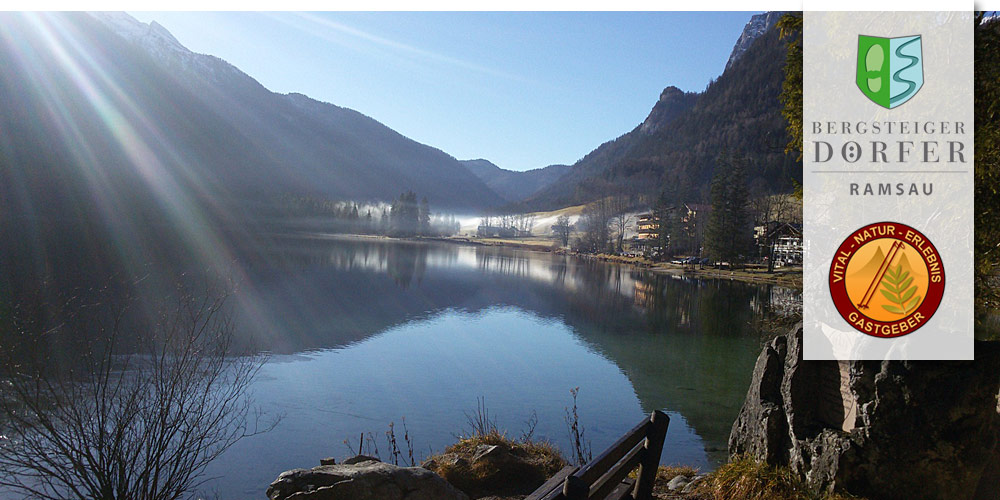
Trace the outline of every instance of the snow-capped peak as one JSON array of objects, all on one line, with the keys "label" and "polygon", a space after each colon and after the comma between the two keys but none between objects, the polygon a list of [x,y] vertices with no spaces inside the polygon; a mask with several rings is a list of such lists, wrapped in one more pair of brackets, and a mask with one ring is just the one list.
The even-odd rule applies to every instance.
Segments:
[{"label": "snow-capped peak", "polygon": [[190,51],[179,42],[173,36],[166,28],[154,21],[147,24],[141,22],[124,12],[90,12],[89,15],[101,22],[114,32],[125,39],[141,45],[149,49],[158,50],[164,49],[179,53],[190,53]]}]

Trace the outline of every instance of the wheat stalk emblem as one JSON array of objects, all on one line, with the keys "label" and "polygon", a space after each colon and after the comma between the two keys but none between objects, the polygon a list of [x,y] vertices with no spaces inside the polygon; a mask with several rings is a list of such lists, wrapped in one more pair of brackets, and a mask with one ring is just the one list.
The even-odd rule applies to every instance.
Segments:
[{"label": "wheat stalk emblem", "polygon": [[893,303],[881,305],[884,309],[895,314],[906,315],[911,311],[920,303],[921,295],[915,295],[918,290],[917,286],[912,284],[914,278],[910,275],[909,271],[902,271],[902,264],[898,264],[895,268],[890,268],[886,270],[885,274],[880,283],[882,287],[880,291],[886,299]]}]

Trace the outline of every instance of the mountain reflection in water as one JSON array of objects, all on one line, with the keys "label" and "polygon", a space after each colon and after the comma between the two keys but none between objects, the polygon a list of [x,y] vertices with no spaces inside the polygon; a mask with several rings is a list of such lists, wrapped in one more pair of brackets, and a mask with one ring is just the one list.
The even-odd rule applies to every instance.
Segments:
[{"label": "mountain reflection in water", "polygon": [[[318,236],[279,240],[266,257],[247,263],[238,298],[240,330],[246,341],[275,354],[255,388],[257,399],[267,410],[286,414],[277,430],[238,444],[210,467],[209,474],[224,476],[209,483],[224,498],[259,493],[280,471],[316,465],[320,457],[348,455],[345,438],[356,444],[360,432],[383,433],[390,421],[405,419],[410,434],[417,442],[417,459],[450,444],[466,425],[465,415],[482,395],[503,428],[516,437],[533,411],[540,417],[536,435],[569,449],[564,419],[570,389],[580,386],[580,415],[595,452],[602,450],[652,409],[666,409],[672,418],[662,461],[712,468],[723,460],[730,427],[740,407],[761,342],[750,326],[760,317],[801,300],[796,290],[721,280],[696,280],[548,253],[434,242]],[[254,471],[251,478],[232,479],[233,470]]]}]

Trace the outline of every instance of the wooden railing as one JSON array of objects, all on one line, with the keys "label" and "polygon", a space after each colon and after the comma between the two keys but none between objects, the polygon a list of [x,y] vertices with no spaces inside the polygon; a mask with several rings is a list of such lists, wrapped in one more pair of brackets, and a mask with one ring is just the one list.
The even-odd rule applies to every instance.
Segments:
[{"label": "wooden railing", "polygon": [[[621,500],[625,499],[640,500],[650,500],[669,420],[667,415],[659,411],[654,411],[649,418],[645,419],[597,457],[581,467],[568,466],[560,471],[524,500]],[[635,480],[627,476],[638,467],[638,473]]]}]

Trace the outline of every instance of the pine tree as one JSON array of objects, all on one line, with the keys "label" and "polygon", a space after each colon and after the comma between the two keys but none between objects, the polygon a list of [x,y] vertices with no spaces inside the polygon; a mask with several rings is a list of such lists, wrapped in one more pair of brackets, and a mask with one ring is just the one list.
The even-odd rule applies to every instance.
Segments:
[{"label": "pine tree", "polygon": [[418,233],[427,236],[431,233],[431,228],[430,219],[431,215],[429,207],[429,203],[427,198],[423,197],[420,203],[418,214]]},{"label": "pine tree", "polygon": [[975,149],[975,230],[974,234],[975,262],[975,292],[977,315],[981,318],[988,317],[987,312],[1000,306],[1000,204],[1000,129],[996,128],[997,118],[1000,114],[1000,22],[996,18],[984,21],[983,13],[979,13],[976,17],[974,56],[975,68]]},{"label": "pine tree", "polygon": [[803,19],[800,13],[787,13],[776,23],[781,38],[786,40],[787,47],[785,69],[785,77],[779,99],[783,105],[782,114],[786,121],[786,129],[789,139],[785,149],[785,153],[798,152],[797,158],[801,160],[803,137],[803,121],[802,117],[803,99],[803,86],[802,33]]},{"label": "pine tree", "polygon": [[745,159],[733,159],[723,155],[720,159],[713,177],[710,190],[713,208],[707,224],[704,245],[707,256],[719,262],[728,262],[730,267],[744,262],[751,249],[752,230],[747,206],[748,198]]},{"label": "pine tree", "polygon": [[418,233],[419,225],[419,218],[416,193],[410,191],[401,194],[399,198],[392,203],[389,215],[391,226],[391,233],[396,236],[413,236]]}]

